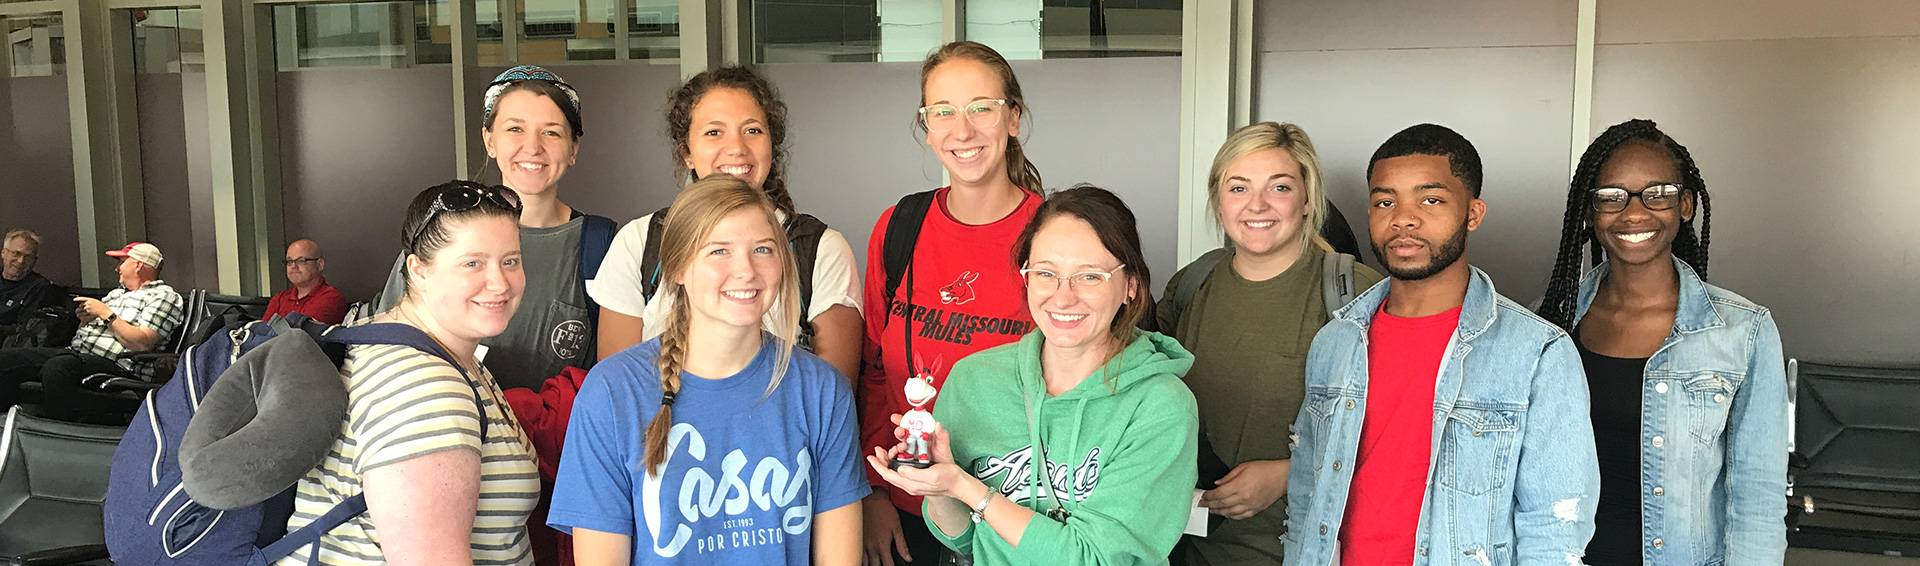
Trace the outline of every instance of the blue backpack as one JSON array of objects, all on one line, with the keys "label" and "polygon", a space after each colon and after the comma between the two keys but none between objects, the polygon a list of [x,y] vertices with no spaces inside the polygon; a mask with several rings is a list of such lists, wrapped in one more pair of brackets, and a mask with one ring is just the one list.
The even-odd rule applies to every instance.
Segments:
[{"label": "blue backpack", "polygon": [[[171,382],[147,395],[114,454],[104,509],[104,523],[111,559],[119,566],[199,565],[234,565],[265,566],[310,544],[317,550],[320,536],[366,511],[366,502],[360,494],[346,500],[308,526],[286,533],[287,520],[293,509],[293,486],[257,505],[221,510],[202,505],[187,494],[182,479],[180,448],[190,422],[215,381],[244,354],[282,333],[307,332],[337,366],[342,361],[346,345],[391,344],[411,347],[460,365],[421,331],[401,324],[375,324],[353,327],[328,327],[296,314],[274,323],[258,321],[239,323],[186,350]],[[486,419],[481,418],[481,438],[485,438]]]}]

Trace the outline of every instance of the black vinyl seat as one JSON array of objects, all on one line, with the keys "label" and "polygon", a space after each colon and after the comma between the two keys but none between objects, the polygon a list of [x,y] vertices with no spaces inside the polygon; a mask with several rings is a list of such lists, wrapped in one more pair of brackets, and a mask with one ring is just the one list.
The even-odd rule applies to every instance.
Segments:
[{"label": "black vinyl seat", "polygon": [[1863,553],[1920,556],[1920,532],[1901,532],[1811,525],[1805,519],[1822,514],[1848,515],[1853,521],[1920,522],[1920,367],[1869,367],[1838,365],[1791,360],[1788,367],[1791,401],[1788,534],[1792,546]]},{"label": "black vinyl seat", "polygon": [[16,407],[6,412],[0,438],[0,497],[0,564],[41,566],[63,564],[107,565],[102,510],[113,453],[125,428],[60,422],[40,418]]}]

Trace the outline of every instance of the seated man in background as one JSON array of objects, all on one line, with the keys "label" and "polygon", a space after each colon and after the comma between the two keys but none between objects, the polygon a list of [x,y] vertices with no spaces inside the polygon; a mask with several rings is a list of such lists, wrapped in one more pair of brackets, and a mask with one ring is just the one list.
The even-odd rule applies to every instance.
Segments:
[{"label": "seated man in background", "polygon": [[149,243],[134,242],[118,250],[107,251],[106,255],[123,259],[117,269],[119,286],[101,300],[83,297],[73,299],[81,325],[68,348],[16,348],[0,350],[0,411],[19,403],[21,383],[38,380],[43,384],[41,415],[54,419],[73,420],[82,379],[97,372],[135,377],[137,370],[131,360],[117,358],[123,353],[151,351],[165,344],[169,336],[180,328],[186,315],[182,297],[159,278],[158,270],[163,258],[159,248]]},{"label": "seated man in background", "polygon": [[341,324],[348,307],[348,302],[340,291],[326,282],[324,275],[325,263],[318,244],[312,240],[302,239],[293,242],[288,246],[284,260],[287,278],[290,286],[272,297],[263,318],[267,320],[297,312],[317,321],[328,324]]},{"label": "seated man in background", "polygon": [[[57,304],[63,296],[60,288],[33,270],[37,260],[37,254],[41,241],[38,233],[23,229],[15,229],[7,232],[0,244],[0,288],[0,326],[11,326],[33,311]],[[0,328],[0,338],[4,338],[7,329]]]}]

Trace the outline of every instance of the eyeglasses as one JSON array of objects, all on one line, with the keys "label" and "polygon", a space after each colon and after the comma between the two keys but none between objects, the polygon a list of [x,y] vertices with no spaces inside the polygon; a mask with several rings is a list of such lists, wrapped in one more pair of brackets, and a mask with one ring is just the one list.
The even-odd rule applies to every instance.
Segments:
[{"label": "eyeglasses", "polygon": [[469,181],[454,181],[431,188],[437,193],[426,217],[407,237],[408,251],[416,251],[419,240],[427,227],[431,226],[438,215],[444,212],[456,213],[471,210],[480,206],[482,198],[517,214],[521,209],[521,200],[513,190],[506,187],[497,185],[489,186]]},{"label": "eyeglasses", "polygon": [[284,265],[288,267],[292,267],[296,265],[309,265],[316,262],[321,261],[321,258],[315,257],[300,257],[296,258],[285,258],[283,261]]},{"label": "eyeglasses", "polygon": [[1124,264],[1107,271],[1091,271],[1068,274],[1061,274],[1052,270],[1025,268],[1018,270],[1030,288],[1058,290],[1061,281],[1065,280],[1071,289],[1089,289],[1096,288],[1107,282],[1119,271],[1125,268]]},{"label": "eyeglasses", "polygon": [[1007,99],[981,99],[969,102],[962,106],[957,106],[950,104],[936,104],[923,107],[918,110],[919,120],[930,131],[948,131],[958,126],[963,115],[973,127],[982,128],[1000,123],[1010,103]]},{"label": "eyeglasses", "polygon": [[1593,208],[1598,212],[1613,213],[1624,211],[1633,197],[1638,197],[1645,208],[1655,211],[1671,209],[1679,202],[1683,190],[1681,186],[1672,184],[1660,184],[1647,187],[1639,191],[1631,191],[1617,187],[1605,187],[1594,189],[1591,196]]},{"label": "eyeglasses", "polygon": [[11,259],[16,259],[20,258],[31,259],[37,257],[37,253],[25,252],[20,252],[9,249],[0,249],[0,253],[3,253],[6,258]]}]

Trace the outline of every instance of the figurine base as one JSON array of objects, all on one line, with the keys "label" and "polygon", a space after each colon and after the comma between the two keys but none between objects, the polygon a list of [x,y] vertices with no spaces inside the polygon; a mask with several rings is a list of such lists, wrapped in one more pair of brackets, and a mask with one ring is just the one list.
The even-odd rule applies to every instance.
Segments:
[{"label": "figurine base", "polygon": [[902,467],[910,467],[920,469],[926,469],[932,466],[932,462],[923,462],[917,459],[911,458],[904,458],[900,455],[896,455],[890,462],[890,468],[896,470]]}]

